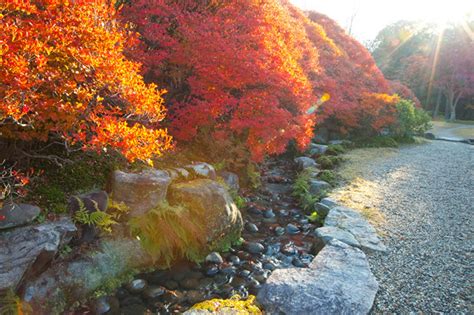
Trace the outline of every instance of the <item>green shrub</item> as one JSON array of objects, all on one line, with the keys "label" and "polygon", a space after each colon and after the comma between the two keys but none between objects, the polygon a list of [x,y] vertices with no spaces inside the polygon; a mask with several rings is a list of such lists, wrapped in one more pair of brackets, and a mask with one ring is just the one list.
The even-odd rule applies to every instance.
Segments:
[{"label": "green shrub", "polygon": [[208,250],[210,249],[219,251],[240,236],[231,235],[225,237],[217,243],[208,247],[208,243],[206,229],[206,219],[199,213],[192,209],[186,208],[180,205],[173,205],[163,202],[158,206],[142,216],[136,217],[129,220],[129,225],[132,235],[139,239],[143,247],[155,261],[158,266],[163,267],[169,267],[172,262],[182,259],[187,259],[198,263],[203,261]]},{"label": "green shrub", "polygon": [[399,144],[395,138],[388,136],[374,136],[376,137],[366,138],[360,138],[355,140],[355,143],[357,147],[375,148],[384,147],[397,147],[400,145]]},{"label": "green shrub", "polygon": [[338,155],[346,152],[346,148],[342,145],[338,144],[332,144],[328,146],[326,153],[327,155],[331,155],[336,156]]},{"label": "green shrub", "polygon": [[55,165],[41,164],[33,165],[35,169],[39,169],[43,170],[43,176],[33,179],[27,199],[27,200],[38,205],[47,212],[62,213],[66,211],[69,196],[90,191],[94,189],[104,189],[111,172],[120,166],[125,165],[123,161],[115,157],[105,157],[97,154],[80,152],[70,157],[70,162],[61,167]]},{"label": "green shrub", "polygon": [[324,170],[319,173],[318,178],[326,182],[327,182],[333,186],[335,186],[337,182],[337,177],[335,173],[333,171],[329,170]]},{"label": "green shrub", "polygon": [[85,209],[80,209],[75,212],[73,218],[75,222],[80,224],[87,225],[93,225],[98,227],[102,231],[110,233],[112,232],[112,225],[117,224],[117,222],[113,219],[111,215],[107,213],[102,211],[98,211],[90,212]]},{"label": "green shrub", "polygon": [[313,195],[309,192],[310,186],[311,175],[314,170],[307,169],[298,174],[293,185],[293,191],[292,195],[296,198],[300,206],[302,207],[304,211],[308,211],[314,209],[314,204],[320,200],[321,196]]},{"label": "green shrub", "polygon": [[417,108],[413,102],[405,99],[401,99],[396,105],[397,117],[397,122],[393,129],[396,136],[404,138],[422,134],[431,128],[431,118],[427,112],[420,108]]},{"label": "green shrub", "polygon": [[330,169],[334,168],[334,165],[331,159],[327,156],[321,156],[316,160],[318,164],[319,164],[322,169]]}]

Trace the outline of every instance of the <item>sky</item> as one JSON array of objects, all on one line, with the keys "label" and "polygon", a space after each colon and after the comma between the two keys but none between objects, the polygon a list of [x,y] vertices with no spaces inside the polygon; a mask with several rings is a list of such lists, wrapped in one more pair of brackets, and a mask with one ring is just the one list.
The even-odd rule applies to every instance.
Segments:
[{"label": "sky", "polygon": [[388,25],[399,20],[419,20],[438,23],[455,22],[460,20],[468,14],[474,15],[474,0],[365,0],[289,0],[295,5],[305,10],[313,10],[325,14],[335,20],[343,27],[348,30],[351,18],[354,15],[351,35],[362,42],[374,39],[379,31]]}]

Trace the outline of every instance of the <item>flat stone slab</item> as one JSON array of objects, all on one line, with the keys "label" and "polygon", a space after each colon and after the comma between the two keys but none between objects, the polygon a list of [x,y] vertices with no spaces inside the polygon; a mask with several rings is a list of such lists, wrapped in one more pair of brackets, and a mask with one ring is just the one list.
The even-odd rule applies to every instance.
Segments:
[{"label": "flat stone slab", "polygon": [[8,229],[28,224],[32,222],[41,212],[40,208],[36,206],[27,204],[17,204],[11,203],[3,206],[0,210],[0,217],[3,219],[0,219],[0,230],[4,229]]},{"label": "flat stone slab", "polygon": [[361,214],[349,208],[341,206],[338,206],[331,209],[325,219],[324,226],[329,227],[336,227],[352,234],[359,243],[361,248],[377,251],[386,251],[386,247],[379,238],[375,229]]},{"label": "flat stone slab", "polygon": [[41,272],[44,267],[51,261],[62,246],[70,241],[77,229],[71,219],[67,218],[61,218],[60,220],[41,224],[33,226],[28,226],[0,232],[0,291],[9,288],[16,289],[20,282],[29,275],[35,275]]},{"label": "flat stone slab", "polygon": [[365,255],[361,250],[336,240],[331,240],[310,264],[308,268],[299,268],[279,269],[273,272],[258,294],[258,302],[263,306],[268,314],[319,314],[323,315],[338,314],[367,314],[371,308],[378,288],[378,284],[370,269]]},{"label": "flat stone slab", "polygon": [[340,241],[351,246],[360,247],[360,244],[354,236],[350,233],[337,227],[329,226],[325,226],[315,230],[316,236],[323,240],[325,244],[329,243],[331,240],[335,239]]}]

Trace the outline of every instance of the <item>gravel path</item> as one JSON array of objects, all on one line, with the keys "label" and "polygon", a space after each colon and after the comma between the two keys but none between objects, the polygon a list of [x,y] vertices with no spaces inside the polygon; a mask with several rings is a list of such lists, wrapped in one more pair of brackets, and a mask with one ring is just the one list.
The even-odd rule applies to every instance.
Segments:
[{"label": "gravel path", "polygon": [[372,270],[381,285],[371,314],[431,314],[436,313],[463,314],[474,314],[473,304],[474,300],[474,245],[473,241],[474,233],[473,219],[474,211],[474,147],[466,144],[434,141],[427,144],[400,148],[399,153],[390,157],[382,163],[375,163],[366,174],[367,179],[376,182],[378,191],[383,197],[378,207],[386,218],[386,224],[380,227],[381,232],[385,235],[384,240],[389,249],[387,254],[371,254],[369,258]]}]

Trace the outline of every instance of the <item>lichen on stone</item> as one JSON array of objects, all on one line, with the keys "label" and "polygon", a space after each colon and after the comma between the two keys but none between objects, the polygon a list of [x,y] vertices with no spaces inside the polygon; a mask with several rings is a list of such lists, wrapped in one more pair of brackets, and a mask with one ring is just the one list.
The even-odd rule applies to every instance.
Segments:
[{"label": "lichen on stone", "polygon": [[244,301],[239,295],[235,295],[228,299],[214,299],[205,301],[197,304],[193,306],[191,310],[204,311],[212,313],[225,314],[237,314],[241,315],[248,314],[253,314],[258,315],[263,313],[258,307],[255,303],[256,297],[251,295]]}]

